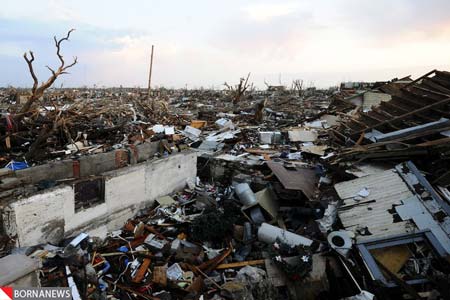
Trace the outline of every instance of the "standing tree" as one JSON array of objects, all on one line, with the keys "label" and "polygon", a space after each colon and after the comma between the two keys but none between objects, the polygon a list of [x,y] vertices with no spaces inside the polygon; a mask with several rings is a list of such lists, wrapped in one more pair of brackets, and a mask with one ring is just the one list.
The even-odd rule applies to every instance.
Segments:
[{"label": "standing tree", "polygon": [[[54,39],[56,50],[56,54],[60,62],[59,67],[55,70],[48,66],[46,66],[50,71],[52,75],[47,80],[39,85],[38,79],[34,71],[33,62],[35,58],[33,52],[29,50],[29,55],[24,52],[24,58],[28,65],[29,71],[34,81],[30,97],[16,116],[17,123],[19,123],[30,110],[33,104],[44,94],[45,90],[52,86],[52,85],[60,75],[69,73],[66,70],[74,66],[77,62],[77,57],[74,57],[73,62],[67,66],[61,52],[61,42],[69,40],[70,34],[76,29],[70,29],[66,36],[58,40],[55,35]],[[27,160],[32,159],[42,154],[42,148],[46,143],[47,139],[59,128],[65,124],[66,120],[61,115],[61,111],[56,110],[52,113],[48,115],[49,119],[51,114],[54,118],[51,124],[44,124],[39,134],[29,148],[25,156]]]},{"label": "standing tree", "polygon": [[250,74],[249,72],[246,78],[240,78],[240,82],[235,87],[228,85],[225,81],[224,85],[227,87],[231,94],[233,104],[237,104],[242,98],[247,90],[251,85],[248,84],[249,76],[250,78]]},{"label": "standing tree", "polygon": [[291,90],[295,93],[300,97],[302,97],[303,93],[303,80],[296,79],[298,80],[293,80],[292,85],[292,86]]},{"label": "standing tree", "polygon": [[25,52],[23,56],[28,65],[29,71],[34,81],[33,86],[31,91],[31,95],[20,111],[19,120],[23,117],[24,114],[28,112],[35,101],[42,97],[46,89],[47,89],[54,83],[58,76],[63,74],[67,74],[66,70],[74,66],[77,62],[77,57],[74,57],[73,63],[66,65],[63,57],[61,53],[61,42],[69,40],[70,34],[76,29],[72,29],[68,31],[67,36],[58,40],[54,35],[54,40],[56,49],[56,53],[60,61],[60,65],[56,71],[48,66],[46,66],[52,74],[47,80],[39,85],[37,76],[35,74],[33,66],[33,62],[35,58],[33,52],[29,50],[29,55]]}]

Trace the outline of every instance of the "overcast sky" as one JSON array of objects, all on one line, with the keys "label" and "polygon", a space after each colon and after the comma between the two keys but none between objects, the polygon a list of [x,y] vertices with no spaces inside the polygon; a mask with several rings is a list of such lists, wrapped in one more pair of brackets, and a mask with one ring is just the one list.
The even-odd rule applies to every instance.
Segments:
[{"label": "overcast sky", "polygon": [[301,1],[189,0],[167,1],[139,0],[38,0],[0,0],[0,85],[31,86],[32,82],[22,56],[24,51],[32,49],[36,57],[35,65],[41,82],[50,74],[44,65],[57,66],[52,36],[64,36],[68,29],[76,28],[69,42],[63,45],[63,53],[68,61],[76,54],[80,62],[71,71],[71,75],[64,75],[57,85],[72,86],[147,86],[151,44],[155,44],[155,54],[153,80],[154,84],[169,87],[218,87],[226,81],[232,84],[251,71],[251,80],[260,87],[264,87],[264,80],[271,84],[290,84],[293,79],[300,79],[320,87],[335,85],[342,81],[358,81],[387,80],[408,75],[418,76],[434,68],[450,70],[450,0],[315,0]]}]

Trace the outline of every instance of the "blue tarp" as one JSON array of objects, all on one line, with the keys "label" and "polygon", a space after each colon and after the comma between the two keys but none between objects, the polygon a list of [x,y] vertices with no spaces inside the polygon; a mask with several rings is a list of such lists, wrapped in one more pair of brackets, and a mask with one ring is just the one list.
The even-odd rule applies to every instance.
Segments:
[{"label": "blue tarp", "polygon": [[6,168],[8,168],[14,171],[28,168],[30,166],[25,162],[17,162],[13,160],[6,165]]}]

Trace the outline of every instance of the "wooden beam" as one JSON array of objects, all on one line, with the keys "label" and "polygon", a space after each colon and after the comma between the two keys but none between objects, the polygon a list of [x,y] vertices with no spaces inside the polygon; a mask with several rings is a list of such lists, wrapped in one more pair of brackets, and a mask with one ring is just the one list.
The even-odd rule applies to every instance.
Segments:
[{"label": "wooden beam", "polygon": [[396,116],[394,115],[393,115],[383,110],[378,107],[374,107],[372,110],[387,117],[388,118],[393,118]]},{"label": "wooden beam", "polygon": [[419,146],[424,146],[422,147],[434,146],[444,144],[450,143],[450,137],[445,137],[440,139],[429,141],[419,144],[416,145]]},{"label": "wooden beam", "polygon": [[445,93],[440,92],[426,88],[421,85],[416,85],[411,88],[415,88],[425,92],[434,94],[435,95],[440,96],[449,97],[450,95]]},{"label": "wooden beam", "polygon": [[433,89],[438,90],[443,93],[446,93],[450,95],[450,89],[449,89],[445,87],[440,84],[433,81],[432,78],[427,78],[422,81],[422,86],[425,86]]},{"label": "wooden beam", "polygon": [[345,141],[349,141],[354,145],[357,143],[354,140],[347,136],[332,128],[331,127],[332,132],[333,132],[339,136],[344,139],[344,143]]},{"label": "wooden beam", "polygon": [[[423,103],[418,102],[416,99],[412,99],[418,97],[414,94],[408,91],[405,91],[403,95],[398,97],[401,101],[405,101],[414,105],[416,105],[420,107],[424,107]],[[431,109],[431,111],[443,116],[450,117],[450,113],[447,112],[436,108]],[[423,114],[422,116],[421,114],[420,117],[424,118]],[[425,98],[426,100],[431,99],[429,98]]]},{"label": "wooden beam", "polygon": [[429,78],[429,80],[430,80],[436,84],[437,84],[445,88],[450,87],[448,82],[445,80],[441,78],[439,78],[435,76],[436,77]]},{"label": "wooden beam", "polygon": [[429,110],[440,105],[446,104],[446,103],[450,102],[450,98],[447,98],[440,101],[418,109],[412,111],[401,115],[393,119],[385,121],[370,127],[366,129],[361,130],[361,131],[357,133],[361,133],[367,131],[365,130],[377,128],[383,125],[389,124],[389,123],[401,120],[407,117],[411,116],[415,114]]},{"label": "wooden beam", "polygon": [[387,120],[387,118],[384,118],[384,115],[383,118],[379,118],[376,114],[373,113],[373,111],[370,111],[363,115],[377,121],[378,122],[382,122]]},{"label": "wooden beam", "polygon": [[[363,114],[365,115],[361,115],[363,116],[370,119],[374,120],[380,123],[381,122],[383,122],[387,120],[388,119],[379,120],[381,119],[375,118],[375,117],[368,114]],[[394,129],[394,130],[398,130],[401,129],[389,123],[387,124],[385,125],[387,125]],[[360,133],[359,131],[358,133]]]},{"label": "wooden beam", "polygon": [[147,272],[151,262],[151,259],[149,258],[145,258],[142,263],[137,272],[136,273],[135,277],[132,280],[132,282],[137,283],[141,283],[144,278],[144,277]]},{"label": "wooden beam", "polygon": [[350,117],[350,120],[356,123],[362,127],[365,128],[369,127],[364,123],[360,121],[356,118]]},{"label": "wooden beam", "polygon": [[247,266],[258,265],[262,265],[266,262],[265,261],[264,259],[261,260],[255,260],[239,262],[223,264],[218,265],[216,268],[217,269],[240,268],[241,267]]},{"label": "wooden beam", "polygon": [[[440,183],[444,186],[450,182],[449,177],[450,179],[450,169],[433,181],[434,184],[438,184]],[[444,184],[441,183],[443,182]]]},{"label": "wooden beam", "polygon": [[[411,111],[406,109],[393,103],[391,102],[393,101],[383,102],[383,106],[386,106],[386,108],[391,108],[393,109],[401,112],[401,114],[408,113],[406,112]],[[392,118],[394,118],[400,115],[397,114],[396,115],[392,115],[391,119]],[[381,108],[379,109],[383,110],[385,109]]]},{"label": "wooden beam", "polygon": [[427,77],[432,74],[436,72],[437,70],[435,69],[431,71],[416,79],[402,87],[402,89],[404,89],[409,86],[416,83],[417,82],[426,77]]},{"label": "wooden beam", "polygon": [[[416,106],[417,106],[417,108],[423,107],[425,105],[431,104],[435,102],[428,103],[424,103],[423,98],[415,94],[410,91],[402,91],[401,95],[394,96],[393,99],[394,100],[401,103],[406,105],[410,104]],[[425,99],[428,100],[430,99]]]}]

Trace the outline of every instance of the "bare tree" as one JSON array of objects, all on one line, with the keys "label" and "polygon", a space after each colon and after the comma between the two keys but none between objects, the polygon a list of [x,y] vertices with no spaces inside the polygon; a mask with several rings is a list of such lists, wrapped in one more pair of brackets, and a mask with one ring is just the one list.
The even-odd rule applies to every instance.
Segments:
[{"label": "bare tree", "polygon": [[292,91],[297,93],[300,98],[303,94],[303,80],[295,79],[297,80],[293,80],[292,85]]},{"label": "bare tree", "polygon": [[[46,66],[50,71],[52,75],[47,80],[39,85],[38,79],[34,71],[33,64],[35,58],[33,52],[29,50],[29,55],[25,52],[23,56],[28,65],[29,71],[33,79],[33,85],[30,98],[28,100],[17,115],[17,121],[20,121],[30,110],[33,104],[44,94],[45,90],[52,86],[52,85],[60,75],[68,74],[67,70],[72,67],[77,63],[77,57],[74,57],[72,63],[67,65],[61,53],[61,45],[63,41],[68,41],[71,33],[76,29],[70,29],[66,36],[58,40],[55,35],[54,39],[56,50],[56,54],[60,62],[59,67],[55,70],[48,66]],[[61,115],[61,113],[55,105],[55,112],[49,113],[48,117],[54,117],[50,125],[45,123],[35,141],[30,146],[29,151],[25,154],[26,159],[31,159],[39,155],[48,138],[59,128],[65,124],[66,120]]]},{"label": "bare tree", "polygon": [[52,74],[47,80],[39,85],[37,76],[34,71],[33,64],[35,59],[33,51],[25,52],[23,56],[28,65],[29,71],[33,80],[33,86],[31,92],[31,96],[21,109],[19,114],[20,118],[29,111],[34,102],[40,98],[44,94],[45,90],[49,88],[55,81],[59,75],[68,74],[66,70],[74,66],[77,62],[77,57],[74,57],[73,62],[67,66],[61,53],[61,42],[69,40],[70,34],[76,29],[72,29],[68,31],[67,35],[59,40],[54,35],[54,40],[56,49],[56,53],[60,61],[60,65],[56,71],[48,66],[46,66]]},{"label": "bare tree", "polygon": [[245,78],[240,78],[239,85],[238,83],[235,87],[228,85],[225,81],[224,85],[227,87],[231,94],[232,98],[233,104],[236,104],[241,100],[248,88],[252,86],[248,84],[248,81],[251,73],[248,73],[247,77]]}]

